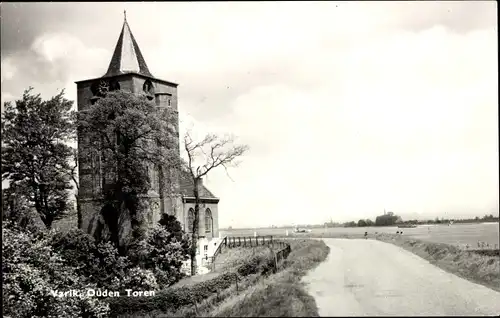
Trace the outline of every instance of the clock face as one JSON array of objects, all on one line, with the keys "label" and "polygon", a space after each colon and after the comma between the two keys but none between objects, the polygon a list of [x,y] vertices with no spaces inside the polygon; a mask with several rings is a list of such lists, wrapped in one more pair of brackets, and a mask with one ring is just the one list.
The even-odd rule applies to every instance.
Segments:
[{"label": "clock face", "polygon": [[106,81],[102,80],[103,81],[100,81],[98,88],[99,95],[104,96],[106,95],[109,90],[109,85]]}]

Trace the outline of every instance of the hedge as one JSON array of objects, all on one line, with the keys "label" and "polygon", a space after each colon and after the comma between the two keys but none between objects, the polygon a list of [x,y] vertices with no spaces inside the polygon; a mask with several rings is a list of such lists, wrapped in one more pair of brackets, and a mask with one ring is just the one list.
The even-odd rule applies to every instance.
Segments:
[{"label": "hedge", "polygon": [[212,279],[191,285],[179,287],[171,287],[155,293],[155,296],[149,297],[128,297],[124,296],[117,298],[109,298],[108,300],[110,307],[110,317],[116,317],[120,315],[146,313],[153,311],[172,312],[177,310],[185,306],[191,306],[211,296],[228,288],[235,283],[239,277],[243,277],[260,272],[264,275],[271,273],[274,265],[274,260],[269,257],[264,257],[256,255],[247,262],[239,266],[233,271],[224,273]]}]

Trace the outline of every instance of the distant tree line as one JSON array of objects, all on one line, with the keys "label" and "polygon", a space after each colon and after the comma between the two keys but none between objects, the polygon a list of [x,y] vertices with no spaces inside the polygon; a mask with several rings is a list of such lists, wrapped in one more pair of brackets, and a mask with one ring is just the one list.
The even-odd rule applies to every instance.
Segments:
[{"label": "distant tree line", "polygon": [[352,221],[342,223],[338,222],[326,222],[322,225],[310,226],[313,227],[325,227],[329,228],[340,227],[356,227],[379,226],[393,226],[398,224],[402,224],[406,225],[411,224],[449,224],[450,222],[457,223],[467,223],[490,222],[499,222],[499,217],[491,214],[480,217],[477,216],[473,218],[463,219],[458,219],[438,218],[426,220],[415,220],[417,219],[403,221],[400,217],[390,212],[388,214],[377,216],[374,222],[369,219],[361,219],[356,222]]},{"label": "distant tree line", "polygon": [[[400,224],[404,225],[411,224],[449,224],[450,222],[457,223],[466,223],[489,222],[499,222],[499,217],[491,214],[480,217],[465,219],[458,219],[438,218],[426,220],[415,220],[417,219],[403,221],[400,216],[394,215],[391,211],[386,214],[376,217],[375,222],[370,219],[361,219],[357,221],[341,222],[335,222],[331,221],[320,224],[298,224],[297,227],[302,228],[327,228],[350,227],[384,226],[391,226]],[[278,226],[273,225],[269,228],[283,229],[287,229],[295,226],[290,225]],[[237,228],[241,230],[248,229],[255,229],[253,228]],[[233,229],[230,225],[226,230],[231,230]]]}]

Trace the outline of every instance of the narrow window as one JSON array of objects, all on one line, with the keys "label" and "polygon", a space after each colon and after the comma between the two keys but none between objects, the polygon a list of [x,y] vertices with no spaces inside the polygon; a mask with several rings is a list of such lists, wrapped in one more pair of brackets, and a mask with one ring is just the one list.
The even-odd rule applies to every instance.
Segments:
[{"label": "narrow window", "polygon": [[194,211],[191,207],[188,212],[187,225],[188,232],[192,233],[193,231],[194,215]]},{"label": "narrow window", "polygon": [[212,214],[211,213],[210,209],[206,209],[205,214],[205,232],[208,233],[212,232],[213,222]]}]

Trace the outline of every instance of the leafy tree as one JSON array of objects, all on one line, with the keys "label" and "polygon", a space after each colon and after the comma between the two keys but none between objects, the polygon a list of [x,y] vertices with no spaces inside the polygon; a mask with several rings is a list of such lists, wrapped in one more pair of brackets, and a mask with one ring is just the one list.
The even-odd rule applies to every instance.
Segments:
[{"label": "leafy tree", "polygon": [[68,232],[56,232],[51,237],[50,242],[51,248],[62,257],[64,265],[75,269],[75,273],[80,277],[82,281],[96,284],[98,288],[103,288],[113,290],[117,290],[120,286],[120,282],[125,280],[127,275],[126,270],[130,264],[127,258],[119,255],[117,249],[109,242],[98,242],[90,235],[84,232],[80,229],[73,229]]},{"label": "leafy tree", "polygon": [[10,221],[14,224],[19,226],[23,228],[33,225],[34,221],[30,214],[29,203],[26,199],[26,196],[14,185],[10,187],[2,189],[2,221]]},{"label": "leafy tree", "polygon": [[169,234],[168,238],[170,243],[174,241],[182,243],[182,248],[186,249],[189,248],[189,243],[186,239],[186,234],[182,228],[181,224],[174,215],[163,214],[159,222],[159,225],[163,226]]},{"label": "leafy tree", "polygon": [[64,90],[50,99],[45,101],[39,95],[33,95],[30,88],[24,92],[22,99],[18,100],[13,104],[9,102],[5,103],[5,109],[1,126],[2,137],[2,180],[8,180],[11,186],[22,188],[26,199],[33,204],[41,219],[47,228],[51,228],[53,221],[64,216],[68,203],[68,191],[71,187],[68,173],[70,169],[68,161],[71,155],[71,148],[66,144],[74,137],[74,125],[72,119],[73,113],[71,109],[73,102],[64,98]]},{"label": "leafy tree", "polygon": [[109,305],[104,301],[95,297],[89,297],[84,292],[83,297],[55,297],[50,294],[55,291],[61,291],[74,290],[83,291],[97,288],[96,284],[78,275],[75,268],[67,265],[64,259],[50,246],[52,233],[45,231],[36,234],[16,226],[8,225],[4,223],[2,227],[2,304],[4,316],[23,317],[106,317],[109,311]]},{"label": "leafy tree", "polygon": [[139,197],[148,193],[151,183],[149,170],[158,169],[163,177],[164,172],[179,166],[178,141],[175,137],[176,131],[172,121],[176,118],[174,113],[166,110],[159,110],[144,96],[140,96],[120,90],[111,92],[78,114],[78,134],[88,147],[89,153],[93,151],[101,154],[104,174],[103,195],[106,207],[101,213],[110,232],[113,243],[120,247],[122,254],[127,247],[120,244],[119,229],[119,219],[126,213],[130,215],[132,231],[132,240],[140,239],[142,226],[144,222],[144,208]]},{"label": "leafy tree", "polygon": [[163,288],[170,286],[185,276],[181,271],[182,264],[189,256],[189,252],[190,248],[188,235],[184,233],[178,220],[173,216],[164,213],[157,227],[152,227],[148,229],[143,240],[137,241],[129,248],[129,258],[132,264],[136,265],[143,269],[153,271],[159,285]]},{"label": "leafy tree", "polygon": [[378,226],[390,226],[395,225],[396,221],[398,220],[398,216],[397,215],[393,215],[387,214],[385,215],[377,216],[375,221],[375,225]]},{"label": "leafy tree", "polygon": [[366,226],[373,226],[374,224],[374,222],[372,220],[368,219],[365,220]]},{"label": "leafy tree", "polygon": [[360,227],[366,227],[367,225],[366,221],[362,219],[360,219],[357,224],[359,228]]},{"label": "leafy tree", "polygon": [[229,136],[222,137],[214,134],[207,134],[200,142],[194,142],[189,131],[184,134],[184,145],[188,160],[184,164],[182,168],[187,171],[193,183],[193,195],[195,199],[195,205],[192,229],[190,257],[191,259],[191,272],[196,274],[196,251],[198,242],[199,232],[198,223],[199,225],[200,197],[199,188],[201,183],[201,179],[214,169],[221,167],[225,168],[227,173],[227,167],[234,167],[238,165],[237,159],[246,153],[249,148],[247,145],[240,145],[234,144],[234,138]]}]

